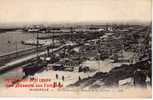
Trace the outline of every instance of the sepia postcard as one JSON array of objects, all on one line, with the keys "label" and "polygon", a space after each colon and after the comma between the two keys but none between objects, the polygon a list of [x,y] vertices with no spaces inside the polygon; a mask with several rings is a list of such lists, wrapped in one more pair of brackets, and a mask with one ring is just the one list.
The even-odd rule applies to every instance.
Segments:
[{"label": "sepia postcard", "polygon": [[42,98],[40,97],[55,98],[152,98],[152,51],[151,47],[152,43],[152,35],[151,0],[0,0],[0,91],[0,97],[35,97]]}]

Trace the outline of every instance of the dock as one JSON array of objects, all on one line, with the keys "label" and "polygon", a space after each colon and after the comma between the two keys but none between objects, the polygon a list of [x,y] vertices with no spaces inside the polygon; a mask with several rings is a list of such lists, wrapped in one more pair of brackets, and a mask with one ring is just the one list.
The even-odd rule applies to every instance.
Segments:
[{"label": "dock", "polygon": [[[0,74],[7,71],[17,67],[21,67],[25,64],[30,63],[28,62],[32,62],[32,59],[35,59],[39,54],[39,56],[43,56],[43,55],[47,54],[47,50],[43,51],[39,53],[32,54],[25,57],[24,57],[11,61],[0,67]],[[60,46],[49,51],[50,53],[54,52],[54,53],[59,51],[64,48],[68,46],[76,46],[72,44],[65,44],[61,46]]]}]

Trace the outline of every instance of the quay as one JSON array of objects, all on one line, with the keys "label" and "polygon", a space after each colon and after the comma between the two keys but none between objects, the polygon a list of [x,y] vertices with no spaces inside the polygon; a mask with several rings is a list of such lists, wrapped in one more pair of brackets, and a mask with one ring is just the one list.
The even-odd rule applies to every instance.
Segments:
[{"label": "quay", "polygon": [[[25,64],[29,63],[36,60],[32,60],[35,59],[39,54],[39,56],[43,56],[43,55],[47,54],[47,50],[34,54],[31,54],[25,57],[20,58],[9,62],[0,67],[0,74],[1,74],[12,69],[16,67],[21,67]],[[48,51],[51,53],[53,53],[54,51],[54,53],[59,51],[64,48],[70,46],[75,46],[77,45],[69,44],[65,44],[63,45]]]}]

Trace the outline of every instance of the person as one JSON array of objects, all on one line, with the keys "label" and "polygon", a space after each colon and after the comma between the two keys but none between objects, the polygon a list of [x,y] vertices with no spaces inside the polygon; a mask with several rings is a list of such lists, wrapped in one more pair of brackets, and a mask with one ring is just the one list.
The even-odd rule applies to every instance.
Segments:
[{"label": "person", "polygon": [[80,75],[78,79],[79,79],[80,82],[81,78]]},{"label": "person", "polygon": [[135,86],[146,87],[146,75],[144,71],[139,69],[137,69],[134,73],[134,84]]},{"label": "person", "polygon": [[62,80],[64,81],[64,76],[62,76]]},{"label": "person", "polygon": [[8,40],[8,44],[11,44],[11,42],[12,41]]},{"label": "person", "polygon": [[58,74],[56,74],[56,79],[58,79]]}]

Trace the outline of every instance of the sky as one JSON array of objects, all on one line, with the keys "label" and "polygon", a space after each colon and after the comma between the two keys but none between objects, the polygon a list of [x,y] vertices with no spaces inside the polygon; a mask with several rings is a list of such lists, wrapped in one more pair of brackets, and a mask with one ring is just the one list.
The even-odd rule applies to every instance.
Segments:
[{"label": "sky", "polygon": [[84,22],[134,22],[139,22],[139,21],[143,22],[147,22],[151,21],[151,0],[0,0],[0,23],[42,23],[64,23],[62,22],[68,23],[72,23],[77,22],[75,23]]}]

